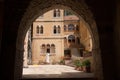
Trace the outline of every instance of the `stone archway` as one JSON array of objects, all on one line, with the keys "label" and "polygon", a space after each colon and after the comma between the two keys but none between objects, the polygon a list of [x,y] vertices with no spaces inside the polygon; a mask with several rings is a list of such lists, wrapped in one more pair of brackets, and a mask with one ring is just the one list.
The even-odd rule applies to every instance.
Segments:
[{"label": "stone archway", "polygon": [[95,77],[99,79],[97,80],[103,80],[103,75],[102,68],[101,57],[99,45],[99,38],[96,25],[95,21],[94,21],[92,13],[88,8],[84,1],[82,0],[78,2],[77,0],[76,1],[70,0],[55,0],[51,1],[45,0],[32,0],[25,13],[26,14],[24,14],[19,27],[17,40],[16,47],[16,52],[15,65],[15,69],[14,76],[15,80],[17,80],[21,78],[22,78],[22,72],[23,60],[24,44],[24,39],[27,32],[27,31],[32,23],[37,17],[50,10],[55,8],[68,9],[69,9],[77,15],[80,19],[84,21],[84,22],[88,28],[91,34],[93,42],[93,55],[94,71]]}]

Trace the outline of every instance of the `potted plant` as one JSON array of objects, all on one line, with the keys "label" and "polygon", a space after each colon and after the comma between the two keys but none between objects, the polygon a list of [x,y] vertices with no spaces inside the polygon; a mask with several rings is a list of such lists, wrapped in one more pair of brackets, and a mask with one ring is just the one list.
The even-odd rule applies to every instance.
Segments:
[{"label": "potted plant", "polygon": [[59,63],[62,65],[66,64],[65,63],[64,59],[62,59],[62,61],[61,59]]},{"label": "potted plant", "polygon": [[86,72],[91,72],[91,64],[90,60],[86,59],[88,60],[84,60],[82,63],[84,67],[84,69],[82,69]]},{"label": "potted plant", "polygon": [[76,70],[82,71],[83,70],[82,65],[80,61],[81,60],[76,60],[74,61],[75,69]]}]

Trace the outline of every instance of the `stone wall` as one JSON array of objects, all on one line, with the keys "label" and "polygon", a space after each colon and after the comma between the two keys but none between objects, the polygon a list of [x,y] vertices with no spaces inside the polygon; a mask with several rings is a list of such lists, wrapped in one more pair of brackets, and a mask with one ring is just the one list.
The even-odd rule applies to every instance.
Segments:
[{"label": "stone wall", "polygon": [[3,18],[3,1],[0,1],[0,53],[1,51],[1,45],[2,35],[3,27],[2,29],[3,25],[3,20],[2,22]]},{"label": "stone wall", "polygon": [[118,0],[116,2],[117,6],[116,4],[116,15],[115,22],[114,35],[115,41],[114,39],[115,45],[113,46],[115,46],[116,60],[116,66],[117,64],[116,69],[117,74],[116,77],[117,75],[117,80],[119,80],[120,78],[120,61],[119,63],[120,59],[120,1]]}]

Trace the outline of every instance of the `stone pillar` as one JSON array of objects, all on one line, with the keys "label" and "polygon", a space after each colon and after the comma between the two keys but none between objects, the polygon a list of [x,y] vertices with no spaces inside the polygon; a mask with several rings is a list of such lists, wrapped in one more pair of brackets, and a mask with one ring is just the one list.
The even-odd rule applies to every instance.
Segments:
[{"label": "stone pillar", "polygon": [[62,51],[60,52],[62,52],[61,56],[64,56],[64,46],[65,42],[64,44],[64,38],[63,38],[61,43],[62,47],[61,46]]},{"label": "stone pillar", "polygon": [[68,38],[68,36],[66,37],[67,41],[67,49],[69,47]]},{"label": "stone pillar", "polygon": [[27,61],[28,59],[27,63],[29,64],[32,64],[32,46],[31,48],[32,42],[32,33],[31,35],[32,26],[30,26],[30,27],[27,33],[28,33],[28,43],[27,41],[28,45],[27,43],[28,47],[27,54]]},{"label": "stone pillar", "polygon": [[117,75],[117,80],[120,80],[120,0],[116,0],[116,23],[114,29],[114,40],[115,44],[114,42],[115,48],[115,52],[114,53],[116,56],[116,70],[117,74],[116,77]]},{"label": "stone pillar", "polygon": [[3,27],[2,29],[3,23],[2,25],[3,21],[2,23],[3,17],[3,1],[0,1],[0,50],[1,52],[1,47],[2,35]]},{"label": "stone pillar", "polygon": [[28,61],[27,57],[28,53],[28,33],[27,31],[26,36],[24,42],[24,54],[23,59],[24,63],[23,61],[23,66],[24,68],[28,67],[27,61]]},{"label": "stone pillar", "polygon": [[24,49],[16,49],[16,53],[15,62],[15,66],[14,70],[15,68],[14,73],[14,80],[20,80],[22,78],[23,64],[23,57]]},{"label": "stone pillar", "polygon": [[91,64],[92,66],[91,67],[95,76],[98,80],[103,80],[103,72],[101,58],[101,54],[99,53],[101,53],[99,48],[95,48],[97,49],[92,49],[93,59],[92,63]]}]

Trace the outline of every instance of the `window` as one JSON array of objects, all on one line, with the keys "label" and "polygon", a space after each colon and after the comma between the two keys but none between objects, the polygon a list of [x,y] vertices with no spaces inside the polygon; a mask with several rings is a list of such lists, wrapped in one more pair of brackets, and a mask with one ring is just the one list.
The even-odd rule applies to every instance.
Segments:
[{"label": "window", "polygon": [[56,28],[57,30],[56,26],[54,26],[53,32],[55,35],[57,31]]},{"label": "window", "polygon": [[42,44],[42,48],[45,48],[45,44]]},{"label": "window", "polygon": [[54,13],[53,16],[56,17],[56,8],[53,13]]},{"label": "window", "polygon": [[60,9],[54,9],[53,14],[54,17],[60,17]]},{"label": "window", "polygon": [[68,30],[71,31],[73,31],[75,28],[73,24],[69,24],[68,26]]},{"label": "window", "polygon": [[54,26],[53,33],[56,34],[58,33],[59,34],[61,30],[60,26],[58,24],[58,27]]},{"label": "window", "polygon": [[45,52],[50,53],[50,48],[47,48],[47,51]]},{"label": "window", "polygon": [[43,34],[43,26],[41,26],[40,29],[40,34]]},{"label": "window", "polygon": [[58,9],[56,15],[57,13],[57,17],[60,17],[60,9]]},{"label": "window", "polygon": [[36,29],[36,33],[39,34],[39,26],[37,26]]},{"label": "window", "polygon": [[50,53],[50,44],[47,44],[47,48],[46,53]]},{"label": "window", "polygon": [[67,39],[68,38],[64,37],[64,47],[68,46],[67,45]]},{"label": "window", "polygon": [[68,42],[71,43],[71,42],[75,43],[75,36],[71,35],[69,36],[68,37]]},{"label": "window", "polygon": [[50,44],[47,44],[47,48],[50,48]]},{"label": "window", "polygon": [[58,33],[60,33],[60,26],[58,26]]},{"label": "window", "polygon": [[41,47],[41,53],[55,53],[55,45],[53,44],[49,45],[51,44],[44,45],[46,44],[42,44]]},{"label": "window", "polygon": [[42,44],[41,49],[41,53],[45,53],[45,44]]},{"label": "window", "polygon": [[53,43],[51,46],[51,53],[55,53],[55,45]]},{"label": "window", "polygon": [[67,31],[67,27],[68,26],[64,25],[64,31]]},{"label": "window", "polygon": [[39,34],[43,34],[43,26],[39,27],[38,25],[36,28],[36,33]]}]

